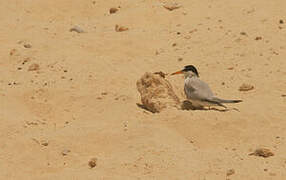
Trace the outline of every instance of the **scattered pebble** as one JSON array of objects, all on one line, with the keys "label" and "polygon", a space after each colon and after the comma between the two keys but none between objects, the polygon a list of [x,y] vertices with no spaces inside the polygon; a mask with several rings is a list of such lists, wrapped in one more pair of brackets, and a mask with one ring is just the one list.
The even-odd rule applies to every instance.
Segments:
[{"label": "scattered pebble", "polygon": [[245,32],[240,32],[240,36],[241,35],[247,36],[247,33]]},{"label": "scattered pebble", "polygon": [[189,31],[189,33],[193,33],[199,31],[196,29],[192,29],[194,30]]},{"label": "scattered pebble", "polygon": [[255,88],[254,87],[253,85],[247,84],[243,83],[245,84],[243,84],[239,87],[239,91],[249,91]]},{"label": "scattered pebble", "polygon": [[121,32],[129,30],[129,28],[122,26],[116,25],[115,28],[116,33],[117,32]]},{"label": "scattered pebble", "polygon": [[251,155],[258,156],[266,158],[271,156],[275,156],[273,155],[275,154],[268,149],[264,148],[260,148],[256,149],[253,153],[248,154]]},{"label": "scattered pebble", "polygon": [[284,22],[281,18],[279,21],[280,24],[284,24]]},{"label": "scattered pebble", "polygon": [[33,63],[35,64],[31,64],[28,69],[28,71],[35,71],[39,70],[40,66],[39,68],[39,64]]},{"label": "scattered pebble", "polygon": [[179,62],[184,60],[182,59],[184,58],[179,57],[181,58],[178,58],[178,60]]},{"label": "scattered pebble", "polygon": [[75,26],[73,27],[68,31],[72,32],[83,33],[86,32],[81,28],[79,26]]},{"label": "scattered pebble", "polygon": [[102,92],[101,95],[108,95],[108,93],[106,92]]},{"label": "scattered pebble", "polygon": [[109,13],[112,14],[116,13],[118,10],[118,8],[113,8],[115,7],[111,8],[110,7]]},{"label": "scattered pebble", "polygon": [[26,57],[22,63],[22,65],[24,65],[31,60],[30,59],[29,56],[27,59]]},{"label": "scattered pebble", "polygon": [[192,37],[189,35],[184,36],[185,39],[190,39]]},{"label": "scattered pebble", "polygon": [[233,67],[230,67],[226,69],[230,70],[233,70],[235,68]]},{"label": "scattered pebble", "polygon": [[49,145],[48,141],[44,140],[43,140],[39,143],[44,146],[48,146]]},{"label": "scattered pebble", "polygon": [[14,82],[12,83],[8,83],[9,86],[14,85],[18,85],[19,83]]},{"label": "scattered pebble", "polygon": [[182,6],[177,3],[165,3],[167,4],[163,5],[164,8],[170,11],[172,11],[176,9],[178,9]]},{"label": "scattered pebble", "polygon": [[64,156],[68,155],[71,151],[69,149],[65,149],[60,153]]},{"label": "scattered pebble", "polygon": [[230,176],[234,174],[235,174],[235,170],[233,169],[229,169],[228,171],[227,169],[226,176]]},{"label": "scattered pebble", "polygon": [[33,46],[30,44],[24,44],[23,46],[26,48],[31,48]]},{"label": "scattered pebble", "polygon": [[97,164],[97,158],[93,158],[89,160],[88,164],[90,168],[94,168]]},{"label": "scattered pebble", "polygon": [[12,49],[9,54],[11,55],[9,56],[13,56],[17,51],[16,49]]},{"label": "scattered pebble", "polygon": [[282,94],[281,97],[286,97],[286,94]]},{"label": "scattered pebble", "polygon": [[256,40],[262,40],[262,38],[263,37],[259,36],[254,39]]}]

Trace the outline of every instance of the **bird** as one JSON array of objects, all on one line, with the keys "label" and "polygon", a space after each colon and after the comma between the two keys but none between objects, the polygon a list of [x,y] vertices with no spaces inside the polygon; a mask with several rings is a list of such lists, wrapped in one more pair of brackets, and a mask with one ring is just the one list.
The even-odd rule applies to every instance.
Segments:
[{"label": "bird", "polygon": [[194,65],[187,65],[181,70],[173,73],[170,75],[183,74],[184,74],[185,79],[184,86],[184,91],[188,101],[190,101],[192,105],[195,109],[200,109],[206,107],[210,108],[209,109],[213,106],[219,106],[223,107],[227,109],[227,107],[222,104],[227,103],[238,103],[243,101],[241,100],[228,100],[219,98],[215,96],[214,95],[211,89],[208,84],[200,79],[198,71]]}]

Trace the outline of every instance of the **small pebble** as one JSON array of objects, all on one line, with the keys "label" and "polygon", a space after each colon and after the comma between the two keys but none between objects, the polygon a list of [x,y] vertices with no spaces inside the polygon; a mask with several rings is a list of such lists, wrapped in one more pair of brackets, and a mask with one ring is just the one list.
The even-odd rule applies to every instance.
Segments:
[{"label": "small pebble", "polygon": [[33,46],[30,44],[24,44],[23,46],[26,48],[31,48]]},{"label": "small pebble", "polygon": [[71,151],[69,149],[65,149],[60,153],[64,156],[68,155]]},{"label": "small pebble", "polygon": [[48,144],[48,141],[43,140],[39,143],[44,146],[48,146],[49,142]]},{"label": "small pebble", "polygon": [[280,24],[284,24],[284,22],[281,18],[279,21]]},{"label": "small pebble", "polygon": [[39,70],[39,65],[35,63],[33,64],[31,64],[28,69],[28,71],[34,71]]},{"label": "small pebble", "polygon": [[227,170],[226,174],[227,176],[231,176],[231,175],[235,174],[235,170],[234,169],[230,169],[228,170]]},{"label": "small pebble", "polygon": [[9,56],[13,56],[17,51],[16,49],[12,49],[9,54],[11,55]]},{"label": "small pebble", "polygon": [[117,32],[121,32],[129,30],[129,28],[122,26],[116,25],[115,28],[116,33]]},{"label": "small pebble", "polygon": [[189,31],[189,33],[193,33],[199,31],[196,29],[192,29],[194,30]]},{"label": "small pebble", "polygon": [[110,8],[109,13],[112,14],[116,13],[118,10],[117,8]]},{"label": "small pebble", "polygon": [[263,37],[259,36],[254,39],[256,40],[262,40],[262,38]]},{"label": "small pebble", "polygon": [[240,32],[241,35],[245,35],[246,37],[247,33],[245,32]]},{"label": "small pebble", "polygon": [[102,92],[101,95],[107,95],[109,93],[105,92]]},{"label": "small pebble", "polygon": [[239,91],[249,91],[255,88],[254,87],[253,85],[247,84],[243,83],[245,84],[243,84],[239,87]]},{"label": "small pebble", "polygon": [[170,11],[172,11],[176,9],[178,9],[182,6],[177,3],[165,3],[167,4],[163,5],[164,8]]},{"label": "small pebble", "polygon": [[93,158],[89,160],[88,164],[90,168],[94,168],[97,164],[97,158]]},{"label": "small pebble", "polygon": [[71,32],[84,33],[85,31],[81,28],[77,26],[72,27],[69,31]]}]

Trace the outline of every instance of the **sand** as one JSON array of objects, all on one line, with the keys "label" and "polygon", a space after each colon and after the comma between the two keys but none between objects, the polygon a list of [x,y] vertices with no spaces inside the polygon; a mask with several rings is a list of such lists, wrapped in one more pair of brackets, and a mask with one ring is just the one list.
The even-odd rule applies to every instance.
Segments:
[{"label": "sand", "polygon": [[[0,105],[0,179],[17,179],[38,180],[59,179],[63,180],[116,179],[174,179],[219,180],[223,179],[240,180],[265,180],[274,179],[281,180],[286,178],[286,25],[285,0],[243,0],[231,1],[227,0],[175,1],[180,7],[171,11],[162,6],[168,1],[139,0],[73,0],[50,0],[46,1],[32,0],[1,0],[0,5]],[[136,81],[146,72],[162,71],[166,73],[171,73],[193,63],[198,68],[201,78],[209,84],[217,96],[228,99],[243,99],[242,103],[227,106],[239,109],[225,112],[215,111],[167,109],[160,113],[153,114],[139,107],[140,97],[136,87]],[[183,76],[167,77],[179,97],[183,101]],[[249,155],[257,148],[269,148],[275,155],[267,158]],[[247,91],[238,91],[242,84],[254,85],[254,89]],[[89,160],[96,158],[95,167],[89,167]],[[116,24],[127,31],[115,31]],[[110,8],[119,8],[115,13],[110,14]],[[69,29],[80,28],[79,33]]]}]

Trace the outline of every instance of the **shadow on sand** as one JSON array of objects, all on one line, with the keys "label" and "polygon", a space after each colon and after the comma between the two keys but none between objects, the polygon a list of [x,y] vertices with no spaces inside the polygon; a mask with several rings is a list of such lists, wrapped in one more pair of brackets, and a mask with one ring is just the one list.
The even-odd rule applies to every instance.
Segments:
[{"label": "shadow on sand", "polygon": [[[194,110],[209,111],[213,110],[214,111],[225,112],[229,111],[234,110],[239,112],[239,110],[235,108],[230,108],[232,109],[227,108],[223,109],[218,109],[213,107],[209,108],[201,107],[194,107],[190,101],[186,100],[182,102],[181,106],[181,110]],[[155,112],[150,111],[147,107],[142,104],[136,103],[136,105],[140,108],[150,112],[155,113]]]}]

